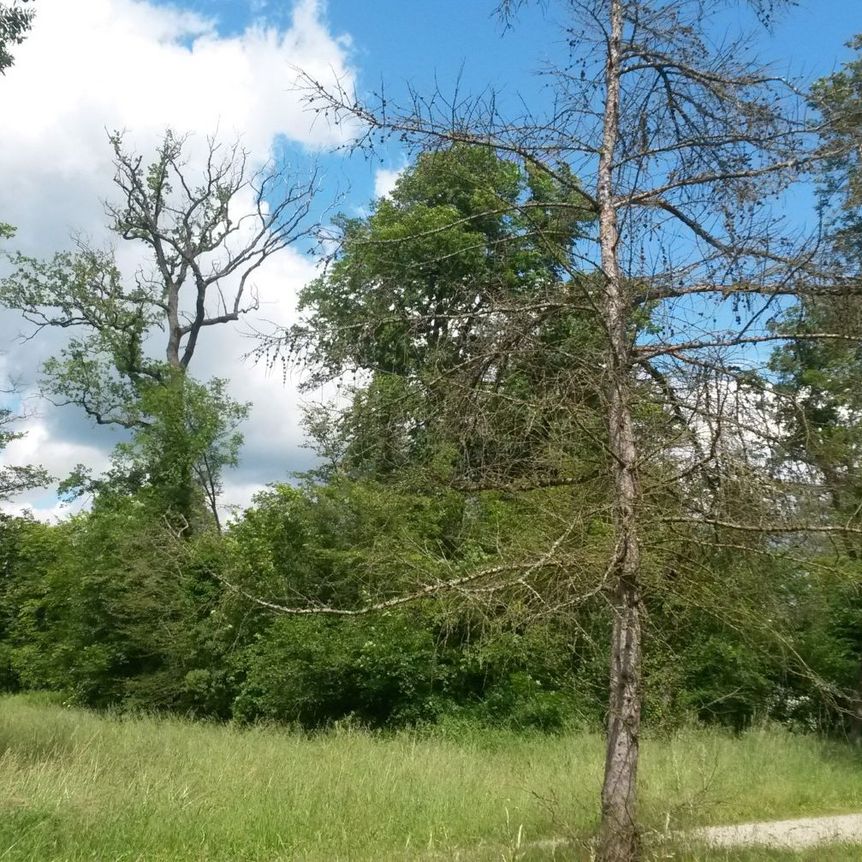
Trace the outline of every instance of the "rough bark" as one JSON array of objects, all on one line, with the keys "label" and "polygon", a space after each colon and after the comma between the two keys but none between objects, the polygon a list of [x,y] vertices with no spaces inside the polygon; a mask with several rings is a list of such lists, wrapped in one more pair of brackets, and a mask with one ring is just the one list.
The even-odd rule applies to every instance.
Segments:
[{"label": "rough bark", "polygon": [[620,47],[622,32],[622,10],[619,0],[613,0],[605,77],[606,91],[602,149],[599,163],[597,195],[602,266],[605,278],[604,317],[609,337],[607,401],[608,437],[614,477],[614,510],[617,544],[614,566],[614,621],[612,633],[609,706],[599,854],[602,862],[632,862],[640,857],[640,845],[636,820],[638,747],[641,713],[641,635],[639,587],[640,551],[637,520],[639,489],[637,471],[637,451],[632,416],[630,388],[631,355],[629,305],[617,255],[619,239],[612,168],[618,135],[620,96]]}]

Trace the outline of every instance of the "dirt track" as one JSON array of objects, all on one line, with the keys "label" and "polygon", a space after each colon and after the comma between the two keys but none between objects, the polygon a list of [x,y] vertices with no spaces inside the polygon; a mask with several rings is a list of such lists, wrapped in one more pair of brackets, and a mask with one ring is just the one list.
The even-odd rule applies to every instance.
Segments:
[{"label": "dirt track", "polygon": [[862,843],[862,813],[838,816],[806,818],[790,820],[748,823],[735,825],[701,828],[688,833],[688,837],[716,847],[761,846],[786,849],[801,849],[827,843]]}]

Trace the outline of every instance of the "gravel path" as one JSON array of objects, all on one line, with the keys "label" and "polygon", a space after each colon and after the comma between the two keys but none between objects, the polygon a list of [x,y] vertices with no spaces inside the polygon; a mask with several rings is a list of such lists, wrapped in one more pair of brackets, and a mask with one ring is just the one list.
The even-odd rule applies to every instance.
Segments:
[{"label": "gravel path", "polygon": [[[750,846],[758,846],[776,849],[800,850],[825,844],[845,844],[862,845],[862,813],[845,815],[803,818],[778,821],[766,821],[722,826],[706,827],[684,831],[647,835],[649,841],[660,844],[667,841],[684,846],[692,843],[728,849]],[[584,844],[575,844],[568,838],[550,838],[521,842],[520,831],[513,845],[498,845],[501,852],[532,850],[553,853],[564,848],[576,846],[583,848]],[[476,847],[469,850],[455,850],[445,855],[435,855],[428,858],[461,862],[474,858]],[[484,849],[493,848],[493,845],[484,845]],[[862,852],[853,858],[862,859]]]},{"label": "gravel path", "polygon": [[862,843],[862,813],[839,816],[807,818],[779,821],[762,822],[703,828],[687,833],[688,837],[715,847],[760,846],[785,849],[802,849],[826,843]]}]

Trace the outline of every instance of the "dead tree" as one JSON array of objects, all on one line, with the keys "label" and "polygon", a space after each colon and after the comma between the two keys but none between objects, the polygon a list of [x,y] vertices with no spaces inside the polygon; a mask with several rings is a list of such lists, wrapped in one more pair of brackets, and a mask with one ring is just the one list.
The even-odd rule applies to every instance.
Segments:
[{"label": "dead tree", "polygon": [[291,177],[287,169],[270,165],[257,169],[249,164],[249,154],[237,144],[227,147],[209,138],[201,170],[197,172],[186,154],[188,140],[168,132],[158,151],[156,162],[146,165],[142,156],[126,151],[121,135],[111,135],[116,170],[114,183],[123,195],[120,204],[107,204],[112,230],[124,239],[142,241],[152,254],[151,269],[138,271],[137,286],[147,291],[164,316],[167,331],[166,362],[173,368],[188,368],[202,329],[235,322],[259,306],[253,282],[254,274],[266,260],[311,233],[307,220],[316,183],[315,176],[302,180]]},{"label": "dead tree", "polygon": [[[603,339],[603,359],[593,370],[596,400],[604,420],[603,465],[614,537],[605,560],[593,568],[593,586],[609,598],[614,612],[600,850],[602,862],[630,862],[641,857],[637,818],[637,775],[641,714],[645,554],[660,559],[657,549],[670,530],[678,540],[737,547],[746,554],[781,552],[773,538],[860,531],[858,521],[834,525],[817,505],[817,493],[804,495],[769,458],[777,394],[763,374],[764,350],[801,335],[782,319],[787,304],[806,296],[839,294],[856,288],[823,264],[816,241],[795,233],[784,224],[780,195],[827,153],[814,146],[819,129],[807,116],[798,89],[752,62],[745,39],[716,38],[709,15],[729,5],[727,0],[569,0],[558,5],[572,15],[565,35],[573,55],[547,75],[554,92],[551,114],[504,118],[492,97],[473,102],[415,93],[402,109],[306,79],[308,104],[335,122],[349,118],[366,129],[354,146],[373,146],[380,135],[392,134],[421,149],[463,144],[488,148],[567,185],[594,217],[593,233],[578,236],[565,251],[563,289],[573,306],[590,310]],[[536,322],[519,309],[492,308],[498,322],[509,320],[510,346]],[[409,600],[448,587],[440,582],[404,597]],[[646,419],[650,406],[660,408],[662,430]],[[839,332],[806,332],[802,338],[844,338]],[[486,392],[487,375],[473,375],[474,388]],[[573,209],[572,201],[544,202],[543,207]],[[585,595],[591,592],[580,579],[567,583]],[[738,534],[757,535],[759,544],[738,540]],[[765,4],[753,4],[762,18],[769,15]],[[507,3],[501,11],[510,15],[519,4]],[[585,405],[568,403],[573,416]]]}]

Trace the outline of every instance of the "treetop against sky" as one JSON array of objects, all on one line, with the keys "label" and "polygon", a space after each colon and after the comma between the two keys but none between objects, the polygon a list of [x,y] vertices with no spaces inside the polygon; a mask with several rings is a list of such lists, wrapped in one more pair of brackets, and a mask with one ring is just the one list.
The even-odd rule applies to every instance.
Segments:
[{"label": "treetop against sky", "polygon": [[[14,224],[19,232],[9,245],[41,258],[68,247],[75,232],[96,244],[107,242],[102,200],[112,197],[111,152],[105,130],[124,129],[142,152],[152,152],[166,126],[203,138],[209,134],[238,135],[258,162],[273,151],[303,171],[318,161],[323,182],[316,215],[329,218],[328,205],[354,215],[366,212],[372,198],[389,190],[409,156],[390,142],[372,159],[331,151],[349,134],[310,115],[292,84],[297,66],[327,82],[337,79],[363,93],[384,87],[396,100],[408,90],[477,93],[489,88],[500,93],[501,110],[544,109],[548,98],[541,69],[565,55],[565,4],[526,4],[508,32],[494,15],[495,2],[308,0],[189,0],[169,3],[158,0],[89,0],[84,4],[39,0],[37,17],[28,40],[17,48],[15,64],[0,81],[0,109],[5,120],[0,142],[0,220]],[[243,504],[264,484],[310,465],[310,453],[303,449],[297,381],[242,360],[251,346],[240,330],[228,327],[200,349],[198,377],[230,377],[241,399],[254,402],[241,465],[227,480],[225,502]],[[7,462],[41,462],[58,477],[80,462],[104,468],[117,433],[93,427],[76,409],[57,407],[35,396],[36,369],[60,347],[64,334],[51,333],[23,344],[15,339],[25,328],[15,314],[0,314],[0,334],[8,348],[0,356],[0,373],[20,383],[30,417],[22,427],[28,434],[8,447]],[[832,71],[851,55],[845,44],[859,27],[856,0],[803,0],[757,35],[756,52],[780,73],[811,81]],[[288,249],[259,272],[260,322],[290,323],[298,289],[314,275],[314,262],[299,249]],[[715,20],[715,39],[753,22],[741,6]],[[28,502],[45,516],[60,510],[52,490],[32,495]],[[121,243],[116,250],[122,270],[134,273],[139,249]],[[812,201],[803,193],[786,202],[795,218],[806,218]]]}]

